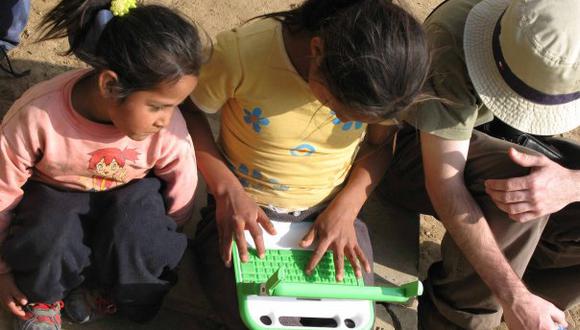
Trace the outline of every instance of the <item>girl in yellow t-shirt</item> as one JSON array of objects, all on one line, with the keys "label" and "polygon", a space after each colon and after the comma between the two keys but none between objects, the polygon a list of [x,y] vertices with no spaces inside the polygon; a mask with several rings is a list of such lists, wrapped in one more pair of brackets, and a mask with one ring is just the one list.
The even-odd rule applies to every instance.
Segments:
[{"label": "girl in yellow t-shirt", "polygon": [[[300,6],[288,11],[265,15],[241,27],[219,34],[212,58],[202,70],[197,88],[182,109],[194,142],[198,164],[208,186],[210,198],[197,232],[196,241],[201,280],[220,316],[233,328],[243,327],[237,309],[233,271],[224,267],[231,263],[232,238],[236,239],[243,262],[249,257],[243,230],[250,231],[260,256],[264,254],[263,229],[270,234],[275,233],[271,221],[314,221],[312,228],[299,244],[308,247],[318,238],[318,243],[305,272],[311,272],[328,248],[334,251],[337,281],[342,279],[344,256],[350,261],[358,278],[366,271],[365,281],[372,281],[371,268],[372,254],[367,230],[357,216],[367,198],[387,168],[390,157],[384,146],[394,134],[393,119],[420,98],[421,88],[428,71],[429,56],[425,36],[419,23],[402,9],[384,0],[308,0]],[[220,135],[217,146],[202,112],[221,112]]]}]

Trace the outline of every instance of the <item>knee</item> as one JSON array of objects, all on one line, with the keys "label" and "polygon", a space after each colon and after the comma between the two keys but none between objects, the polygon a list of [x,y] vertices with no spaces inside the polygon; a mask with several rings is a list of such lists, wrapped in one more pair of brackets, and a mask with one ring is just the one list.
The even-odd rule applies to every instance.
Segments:
[{"label": "knee", "polygon": [[153,232],[161,230],[175,230],[176,224],[167,214],[163,197],[159,191],[160,185],[157,179],[146,178],[138,181],[125,189],[110,192],[105,204],[106,211],[103,215],[103,221],[112,229],[114,234],[123,236],[129,234],[139,234],[145,229],[149,232]]},{"label": "knee", "polygon": [[496,150],[478,158],[477,160],[468,161],[466,165],[465,176],[468,181],[472,182],[477,181],[481,181],[489,179],[502,179],[527,175],[530,170],[515,163],[509,156],[507,150]]},{"label": "knee", "polygon": [[33,222],[24,223],[17,221],[10,228],[10,233],[6,240],[2,246],[2,253],[7,259],[14,255],[17,259],[25,256],[30,259],[44,259],[53,256],[59,256],[82,245],[83,233],[80,218],[64,215],[50,219],[40,214]]},{"label": "knee", "polygon": [[111,238],[119,243],[135,240],[140,241],[144,238],[148,237],[147,241],[152,239],[152,235],[162,237],[165,232],[175,232],[177,228],[175,221],[168,216],[162,203],[156,196],[146,197],[135,203],[129,204],[118,208],[107,215],[107,222],[103,225],[108,227],[104,232],[110,232]]},{"label": "knee", "polygon": [[185,235],[176,231],[177,226],[173,220],[163,212],[153,213],[149,213],[145,207],[139,205],[135,205],[125,209],[124,211],[118,212],[111,217],[108,222],[102,224],[97,233],[99,242],[97,247],[102,248],[106,246],[111,247],[119,253],[131,255],[141,255],[182,254],[187,245],[187,240]]},{"label": "knee", "polygon": [[42,183],[31,181],[24,186],[24,195],[21,201],[15,209],[14,219],[9,229],[9,236],[4,244],[13,249],[31,249],[32,255],[43,255],[51,251],[62,249],[71,244],[82,242],[83,234],[81,214],[87,213],[89,205],[89,194],[62,192]]},{"label": "knee", "polygon": [[20,235],[15,235],[8,238],[2,245],[2,256],[9,266],[15,271],[30,271],[38,268],[63,269],[67,269],[70,271],[78,272],[90,264],[90,249],[83,244],[83,234],[76,231],[69,231],[65,228],[60,227],[59,230],[52,231],[48,236],[46,232],[37,231],[33,231]]}]

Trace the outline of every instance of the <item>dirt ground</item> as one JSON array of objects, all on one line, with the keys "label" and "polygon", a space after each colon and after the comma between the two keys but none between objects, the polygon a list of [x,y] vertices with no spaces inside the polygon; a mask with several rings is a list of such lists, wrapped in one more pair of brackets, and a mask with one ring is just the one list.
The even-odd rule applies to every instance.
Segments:
[{"label": "dirt ground", "polygon": [[[31,75],[18,79],[12,79],[0,74],[0,117],[6,112],[13,101],[32,85],[70,69],[82,66],[80,62],[73,57],[67,57],[59,55],[66,49],[66,40],[35,43],[35,39],[39,36],[38,25],[42,16],[57,3],[57,0],[32,0],[32,8],[29,24],[23,35],[22,44],[10,53],[17,70],[31,69]],[[263,13],[286,9],[299,3],[299,0],[252,0],[248,1],[230,0],[163,0],[155,2],[176,8],[197,22],[210,36],[214,36],[218,32],[237,25],[250,18]],[[439,222],[431,218],[426,217],[421,220],[420,241],[421,246],[419,268],[419,276],[422,280],[430,263],[439,258],[439,244],[444,233],[444,229]],[[442,0],[411,0],[396,2],[414,14],[421,20]],[[580,129],[567,135],[580,141]]]}]

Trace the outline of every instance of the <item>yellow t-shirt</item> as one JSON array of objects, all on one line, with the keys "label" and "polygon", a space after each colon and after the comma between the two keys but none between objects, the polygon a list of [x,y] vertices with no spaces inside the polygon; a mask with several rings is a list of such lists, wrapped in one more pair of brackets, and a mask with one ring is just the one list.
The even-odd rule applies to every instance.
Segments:
[{"label": "yellow t-shirt", "polygon": [[321,104],[312,94],[308,85],[295,70],[287,55],[283,41],[281,24],[272,18],[253,22],[236,29],[219,34],[211,59],[202,69],[198,85],[191,98],[199,108],[209,113],[221,111],[221,122],[219,143],[232,171],[236,174],[248,193],[261,205],[290,211],[307,209],[331,199],[341,187],[348,173],[366,129],[366,125],[360,122],[341,122],[328,107]]}]

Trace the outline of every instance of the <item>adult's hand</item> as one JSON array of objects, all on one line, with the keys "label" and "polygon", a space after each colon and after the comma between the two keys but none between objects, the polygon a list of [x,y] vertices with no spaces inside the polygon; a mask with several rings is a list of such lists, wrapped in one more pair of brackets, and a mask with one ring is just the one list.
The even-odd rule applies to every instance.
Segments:
[{"label": "adult's hand", "polygon": [[567,205],[580,199],[578,172],[565,168],[542,155],[532,155],[520,152],[510,147],[509,154],[510,158],[518,165],[531,168],[530,174],[526,176],[498,180],[490,179],[485,182],[486,190],[498,208],[508,213],[511,219],[521,222],[526,222],[559,211]]},{"label": "adult's hand", "polygon": [[504,313],[504,318],[510,330],[558,330],[560,325],[566,329],[567,325],[564,312],[559,309],[551,303],[537,296],[528,292],[517,298],[510,304],[503,305]]}]

